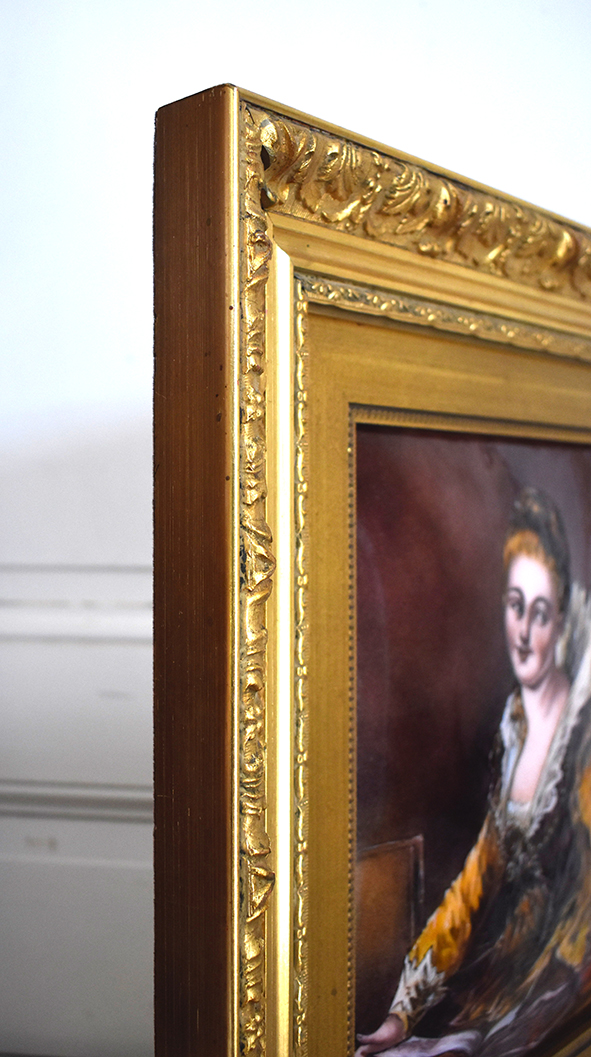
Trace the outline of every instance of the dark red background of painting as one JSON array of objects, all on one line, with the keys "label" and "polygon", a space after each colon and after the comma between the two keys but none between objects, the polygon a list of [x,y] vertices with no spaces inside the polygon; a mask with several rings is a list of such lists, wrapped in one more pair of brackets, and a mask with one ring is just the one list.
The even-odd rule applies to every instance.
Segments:
[{"label": "dark red background of painting", "polygon": [[591,569],[591,451],[577,446],[500,440],[466,434],[365,425],[357,427],[357,832],[358,852],[369,846],[423,834],[425,854],[425,913],[430,913],[460,868],[484,817],[490,777],[489,757],[493,739],[513,680],[505,648],[502,618],[502,548],[513,500],[524,484],[543,488],[560,506],[569,538],[573,578],[589,586]]}]

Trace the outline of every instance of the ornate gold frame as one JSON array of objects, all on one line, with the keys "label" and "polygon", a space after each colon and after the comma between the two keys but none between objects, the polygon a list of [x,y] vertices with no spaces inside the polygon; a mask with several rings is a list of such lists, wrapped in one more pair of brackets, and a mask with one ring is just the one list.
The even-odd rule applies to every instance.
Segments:
[{"label": "ornate gold frame", "polygon": [[[353,796],[351,584],[342,571],[350,545],[350,422],[396,404],[398,416],[460,416],[465,428],[480,428],[591,443],[591,232],[509,198],[226,85],[167,106],[158,112],[156,140],[155,623],[156,721],[156,1057],[217,1053],[297,1057],[338,1056],[352,1049],[349,860]],[[409,343],[405,361],[376,379],[376,362],[359,351],[369,333],[385,348],[396,326]],[[349,410],[334,411],[329,370],[320,345],[331,347],[331,326],[346,334],[347,359],[340,362]],[[446,367],[424,407],[419,397],[421,362],[408,335],[435,342]],[[337,645],[330,672],[322,656],[324,610],[333,611]],[[481,379],[503,362],[508,381],[502,398],[492,397]],[[316,951],[319,932],[333,957],[328,978]],[[338,817],[333,839],[319,819],[332,805]],[[518,408],[523,386],[535,399],[527,416]],[[338,450],[332,467],[322,453],[321,436]],[[340,705],[322,705],[331,686],[339,685]],[[335,725],[334,745],[327,756],[322,731]],[[579,1032],[569,1051],[580,1051],[591,1032]],[[322,909],[320,894],[332,887],[331,907]],[[331,544],[327,509],[338,522]]]}]

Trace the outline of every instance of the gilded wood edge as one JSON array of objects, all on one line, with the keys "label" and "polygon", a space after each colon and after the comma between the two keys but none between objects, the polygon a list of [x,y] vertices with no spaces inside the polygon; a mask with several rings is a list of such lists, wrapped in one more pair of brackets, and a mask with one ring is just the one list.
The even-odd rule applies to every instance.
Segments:
[{"label": "gilded wood edge", "polygon": [[397,294],[371,287],[345,283],[316,276],[301,274],[302,289],[312,302],[351,310],[408,324],[431,327],[435,329],[529,350],[591,362],[591,339],[576,337],[557,330],[524,323],[487,313],[464,309],[437,301]]},{"label": "gilded wood edge", "polygon": [[265,605],[271,591],[274,566],[271,532],[265,518],[266,476],[265,377],[265,300],[272,246],[261,204],[262,168],[259,134],[246,109],[241,106],[240,161],[241,192],[240,227],[241,344],[239,390],[240,418],[240,637],[239,672],[240,687],[238,752],[239,760],[238,795],[240,855],[239,874],[239,1052],[250,1057],[263,1057],[266,1051],[266,909],[276,880],[270,864],[271,848],[265,825],[266,803],[266,721],[265,706],[267,637]]},{"label": "gilded wood edge", "polygon": [[584,227],[563,221],[537,208],[469,184],[406,158],[364,146],[354,141],[250,104],[252,119],[259,126],[266,167],[263,190],[263,203],[269,211],[285,214],[404,249],[412,253],[449,262],[584,303],[591,299],[591,232]]}]

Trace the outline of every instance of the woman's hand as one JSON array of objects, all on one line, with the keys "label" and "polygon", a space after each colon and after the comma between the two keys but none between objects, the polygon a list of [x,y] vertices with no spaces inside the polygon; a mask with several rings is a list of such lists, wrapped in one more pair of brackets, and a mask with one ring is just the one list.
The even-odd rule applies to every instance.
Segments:
[{"label": "woman's hand", "polygon": [[402,1020],[395,1014],[389,1014],[379,1028],[373,1033],[369,1035],[357,1035],[361,1045],[356,1051],[355,1057],[366,1057],[371,1054],[378,1053],[395,1046],[402,1041],[405,1031]]}]

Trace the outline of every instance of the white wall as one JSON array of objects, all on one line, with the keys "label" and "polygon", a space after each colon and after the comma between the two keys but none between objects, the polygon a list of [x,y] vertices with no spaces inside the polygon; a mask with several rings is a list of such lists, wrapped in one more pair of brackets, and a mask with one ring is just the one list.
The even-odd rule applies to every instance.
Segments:
[{"label": "white wall", "polygon": [[40,445],[31,440],[13,448],[0,468],[0,556],[0,897],[3,909],[0,922],[0,1052],[73,1057],[148,1057],[152,1050],[152,847],[150,422],[148,416],[54,433]]},{"label": "white wall", "polygon": [[228,80],[580,221],[591,224],[588,176],[591,166],[589,51],[591,43],[591,6],[587,0],[502,0],[479,5],[470,0],[377,0],[365,7],[352,0],[308,0],[262,8],[234,0],[142,0],[0,0],[0,47],[2,166],[0,288],[5,296],[0,321],[0,437],[55,428],[55,420],[80,423],[80,411],[98,418],[145,412],[149,405],[151,325],[151,210],[153,115],[159,105]]},{"label": "white wall", "polygon": [[0,1051],[79,1057],[147,1055],[151,1052],[150,711],[150,592],[151,182],[153,115],[158,105],[227,80],[589,224],[591,6],[587,0],[502,0],[480,7],[471,0],[378,0],[366,8],[350,1],[257,6],[230,0],[209,4],[183,0],[0,0],[0,55],[3,192],[0,198],[0,288],[4,297],[0,319],[0,631],[0,949],[9,952],[0,969]]}]

